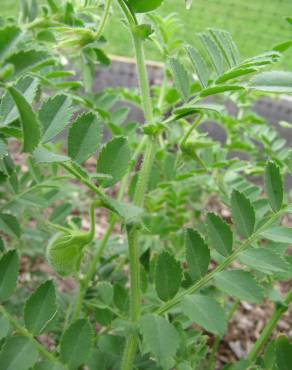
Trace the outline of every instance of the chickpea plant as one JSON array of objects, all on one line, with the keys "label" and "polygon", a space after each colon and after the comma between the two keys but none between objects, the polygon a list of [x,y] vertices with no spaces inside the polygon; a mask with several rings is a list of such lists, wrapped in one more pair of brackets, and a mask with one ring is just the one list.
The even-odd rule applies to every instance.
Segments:
[{"label": "chickpea plant", "polygon": [[[269,301],[274,304],[274,310],[262,332],[244,358],[235,363],[222,365],[224,369],[251,369],[282,370],[291,368],[292,345],[285,335],[272,336],[279,321],[292,301],[292,289],[282,295],[278,282],[292,280],[292,261],[287,249],[292,242],[292,230],[282,222],[292,212],[291,193],[284,191],[284,179],[292,170],[292,153],[276,130],[253,112],[252,105],[261,95],[292,94],[292,72],[275,71],[272,67],[282,56],[278,49],[243,60],[230,34],[226,31],[211,28],[195,36],[192,45],[187,45],[180,37],[181,24],[175,14],[162,18],[156,10],[163,0],[120,0],[48,1],[23,0],[20,18],[0,18],[0,179],[1,183],[0,220],[0,368],[4,370],[119,369],[144,369],[211,370],[216,368],[218,348],[232,317],[244,300],[254,305]],[[96,68],[106,68],[110,64],[104,30],[112,13],[111,28],[119,15],[123,18],[124,32],[131,34],[140,90],[123,87],[96,92],[94,84]],[[144,43],[152,43],[160,54],[164,65],[162,86],[149,86],[144,51]],[[51,270],[24,281],[24,258],[46,260]],[[205,126],[209,120],[224,131],[226,139],[224,144],[214,139]],[[143,110],[145,122],[141,124],[128,120],[129,104]],[[107,227],[101,238],[96,231],[103,214],[107,216]],[[238,113],[231,115],[226,107],[227,100],[236,104]],[[74,281],[74,292],[63,291],[66,280]],[[289,123],[282,124],[287,130],[292,128]],[[47,345],[45,338],[50,338],[52,345]]]}]

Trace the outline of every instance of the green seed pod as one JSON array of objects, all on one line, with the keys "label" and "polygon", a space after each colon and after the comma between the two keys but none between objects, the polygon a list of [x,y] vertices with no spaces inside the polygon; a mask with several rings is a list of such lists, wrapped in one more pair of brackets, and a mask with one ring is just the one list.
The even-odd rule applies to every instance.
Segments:
[{"label": "green seed pod", "polygon": [[75,231],[70,232],[66,233],[61,232],[54,235],[49,242],[47,249],[47,258],[50,264],[57,273],[63,276],[67,276],[75,273],[79,271],[81,262],[83,256],[84,248],[91,240],[88,234]]}]

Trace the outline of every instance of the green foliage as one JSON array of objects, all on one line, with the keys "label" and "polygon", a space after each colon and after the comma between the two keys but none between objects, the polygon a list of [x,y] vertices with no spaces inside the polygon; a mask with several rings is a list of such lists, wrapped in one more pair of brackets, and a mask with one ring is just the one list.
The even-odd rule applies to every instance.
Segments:
[{"label": "green foliage", "polygon": [[[272,362],[283,368],[290,362],[290,344],[283,338],[273,340],[262,357],[262,350],[292,299],[291,290],[283,297],[279,288],[282,280],[288,287],[291,276],[291,259],[288,248],[292,241],[291,229],[286,223],[286,214],[291,212],[291,192],[283,190],[284,176],[291,174],[291,151],[281,134],[253,111],[256,100],[264,94],[273,100],[275,92],[290,93],[290,72],[274,72],[273,67],[289,44],[247,59],[243,58],[230,34],[224,30],[209,28],[187,43],[180,38],[180,30],[185,27],[173,13],[164,18],[154,12],[163,1],[118,0],[128,28],[120,34],[121,44],[125,35],[132,34],[140,90],[125,87],[96,90],[95,79],[100,69],[110,65],[111,57],[106,54],[105,25],[116,27],[109,18],[116,10],[111,1],[58,2],[50,0],[40,6],[37,1],[24,0],[18,19],[0,19],[0,285],[0,369],[68,370],[81,368],[122,370],[141,369],[214,370],[217,357],[217,348],[228,327],[228,322],[242,301],[260,304],[264,299],[274,305],[274,312],[248,355],[235,364],[222,364],[223,368],[270,367]],[[163,59],[163,80],[161,85],[149,85],[143,48],[146,43],[156,48]],[[217,141],[207,129],[210,121],[224,131],[226,142]],[[132,105],[142,109],[146,124],[132,120]],[[283,130],[290,129],[290,122],[280,123]],[[44,344],[41,335],[50,340],[48,349]],[[227,108],[231,103],[237,107],[232,114]],[[24,153],[18,153],[22,144]],[[269,72],[262,71],[268,65]]]}]

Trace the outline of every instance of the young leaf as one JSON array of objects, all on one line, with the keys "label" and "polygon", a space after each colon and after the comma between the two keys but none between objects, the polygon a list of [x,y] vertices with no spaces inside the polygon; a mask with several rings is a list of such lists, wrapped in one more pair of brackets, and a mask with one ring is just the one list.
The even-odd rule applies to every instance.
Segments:
[{"label": "young leaf", "polygon": [[256,270],[261,271],[267,274],[271,274],[279,272],[287,272],[290,266],[285,259],[281,256],[265,248],[255,248],[245,251],[240,254],[240,262]]},{"label": "young leaf", "polygon": [[226,257],[232,253],[233,239],[233,235],[231,230],[228,224],[222,220],[219,216],[213,213],[208,213],[206,219],[207,226],[208,232],[212,245],[217,251],[217,252]]},{"label": "young leaf", "polygon": [[36,148],[39,143],[40,139],[40,125],[38,120],[30,105],[22,94],[22,93],[18,91],[15,87],[11,86],[7,88],[13,99],[18,110],[23,131],[23,152],[32,152]]},{"label": "young leaf", "polygon": [[276,339],[275,348],[276,346],[276,361],[279,370],[289,370],[291,369],[292,359],[292,344],[290,343],[288,338],[284,336],[281,336]]},{"label": "young leaf", "polygon": [[107,143],[102,149],[99,155],[97,162],[96,171],[103,174],[109,175],[112,177],[109,179],[101,180],[100,182],[103,187],[108,187],[113,185],[119,181],[126,173],[131,159],[131,154],[127,139],[124,137],[116,137]]},{"label": "young leaf", "polygon": [[90,325],[88,320],[84,319],[79,319],[72,324],[66,331],[61,341],[60,348],[60,352],[62,360],[71,368],[75,369],[86,362],[87,358],[89,357],[92,345],[93,333]]},{"label": "young leaf", "polygon": [[208,331],[214,334],[219,336],[223,336],[225,332],[227,327],[227,323],[224,310],[216,300],[212,298],[198,294],[194,295],[185,297],[182,303],[182,310],[185,315],[191,320]]},{"label": "young leaf", "polygon": [[266,230],[261,233],[261,236],[266,239],[276,242],[281,243],[286,243],[291,244],[292,242],[292,228],[290,228],[282,226],[272,226]]},{"label": "young leaf", "polygon": [[279,210],[282,206],[283,200],[283,185],[281,176],[279,168],[274,162],[269,162],[266,167],[265,172],[265,190],[268,197],[269,202],[272,208],[275,212]]},{"label": "young leaf", "polygon": [[255,90],[274,93],[280,93],[282,94],[287,93],[287,94],[292,92],[292,72],[276,71],[269,71],[258,74],[252,79],[249,87]]},{"label": "young leaf", "polygon": [[217,86],[212,86],[204,89],[200,92],[200,96],[203,97],[205,97],[221,93],[228,91],[230,92],[234,91],[238,91],[244,89],[244,86],[238,85],[219,85]]},{"label": "young leaf", "polygon": [[81,163],[88,159],[97,149],[100,142],[101,130],[101,122],[98,120],[96,115],[92,113],[84,113],[77,118],[70,128],[68,136],[68,153],[70,157],[78,163]]},{"label": "young leaf", "polygon": [[28,338],[19,336],[15,336],[8,339],[8,340],[3,347],[0,354],[0,368],[4,370],[26,370],[31,369],[36,362],[38,358],[38,352],[33,342]]},{"label": "young leaf", "polygon": [[149,12],[156,9],[157,8],[162,4],[163,0],[146,0],[148,1],[142,0],[129,0],[128,2],[133,11],[137,13],[144,13]]},{"label": "young leaf", "polygon": [[30,296],[25,305],[24,312],[24,320],[26,328],[34,335],[40,335],[44,331],[46,327],[53,318],[57,311],[55,290],[53,282],[49,280],[43,284]]},{"label": "young leaf", "polygon": [[0,230],[1,230],[8,235],[12,237],[16,237],[19,238],[21,234],[21,228],[19,223],[15,216],[9,214],[1,213],[0,214]]},{"label": "young leaf", "polygon": [[[4,94],[1,100],[0,107],[0,122],[1,120],[0,126],[3,127],[8,125],[13,122],[19,117],[19,113],[14,101],[8,92]],[[21,78],[17,81],[15,86],[22,94],[26,100],[31,106],[35,98],[39,84],[37,79],[34,79],[28,76]]]},{"label": "young leaf", "polygon": [[160,299],[164,301],[168,301],[175,296],[179,289],[182,277],[182,270],[179,263],[175,259],[168,251],[163,251],[158,257],[155,270],[155,285],[157,293]]},{"label": "young leaf", "polygon": [[156,315],[151,314],[147,314],[141,318],[140,323],[141,334],[146,345],[146,349],[154,355],[157,360],[158,364],[164,368],[162,369],[171,369],[174,365],[174,357],[179,346],[179,337],[177,332],[173,325],[164,318]]},{"label": "young leaf", "polygon": [[47,143],[60,133],[68,124],[73,112],[72,103],[71,99],[65,95],[55,95],[44,102],[39,111],[39,118],[42,128],[42,143]]},{"label": "young leaf", "polygon": [[176,88],[179,92],[183,100],[186,101],[188,100],[190,93],[190,86],[189,77],[187,72],[183,65],[176,59],[172,57],[173,58],[169,58],[169,63],[173,74],[174,80],[174,84]]},{"label": "young leaf", "polygon": [[4,254],[0,260],[0,301],[6,301],[14,291],[16,287],[18,273],[19,265],[19,259],[16,250],[11,250]]},{"label": "young leaf", "polygon": [[250,273],[240,270],[229,270],[221,272],[214,277],[215,283],[218,288],[227,294],[237,298],[241,300],[245,300],[251,302],[260,303],[263,298],[263,289],[259,286]]},{"label": "young leaf", "polygon": [[231,197],[232,218],[235,224],[237,230],[240,235],[247,238],[253,233],[255,224],[255,212],[253,207],[249,199],[242,193],[237,190],[233,190]]},{"label": "young leaf", "polygon": [[198,280],[204,276],[207,273],[210,260],[210,252],[208,247],[204,240],[198,232],[192,229],[187,229],[185,235],[186,260],[187,260],[189,274],[194,281]]},{"label": "young leaf", "polygon": [[186,49],[188,53],[190,59],[193,65],[198,77],[201,84],[203,88],[207,88],[208,82],[210,76],[210,72],[203,58],[199,52],[197,50],[190,46],[189,45]]}]

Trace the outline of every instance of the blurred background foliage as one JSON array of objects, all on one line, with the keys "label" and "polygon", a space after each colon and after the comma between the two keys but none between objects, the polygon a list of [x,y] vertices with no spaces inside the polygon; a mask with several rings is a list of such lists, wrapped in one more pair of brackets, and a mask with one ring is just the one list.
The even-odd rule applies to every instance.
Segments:
[{"label": "blurred background foliage", "polygon": [[[286,18],[292,15],[292,0],[194,0],[191,10],[186,10],[184,4],[184,0],[164,0],[164,3],[160,10],[161,15],[167,15],[171,13],[178,13],[179,17],[182,22],[183,27],[180,28],[182,38],[188,42],[193,43],[196,33],[206,29],[208,27],[221,28],[230,31],[235,41],[239,47],[240,52],[243,58],[252,56],[264,51],[270,50],[277,44],[292,39],[292,26],[287,23]],[[114,54],[127,56],[131,54],[131,49],[129,37],[120,19],[112,19],[107,26],[106,35],[112,46],[109,51]],[[21,0],[0,0],[1,17],[16,15]],[[292,69],[292,48],[285,53],[285,58],[277,68]],[[159,56],[155,47],[148,41],[147,50],[147,59],[159,60]],[[39,0],[40,4],[44,0]]]}]

